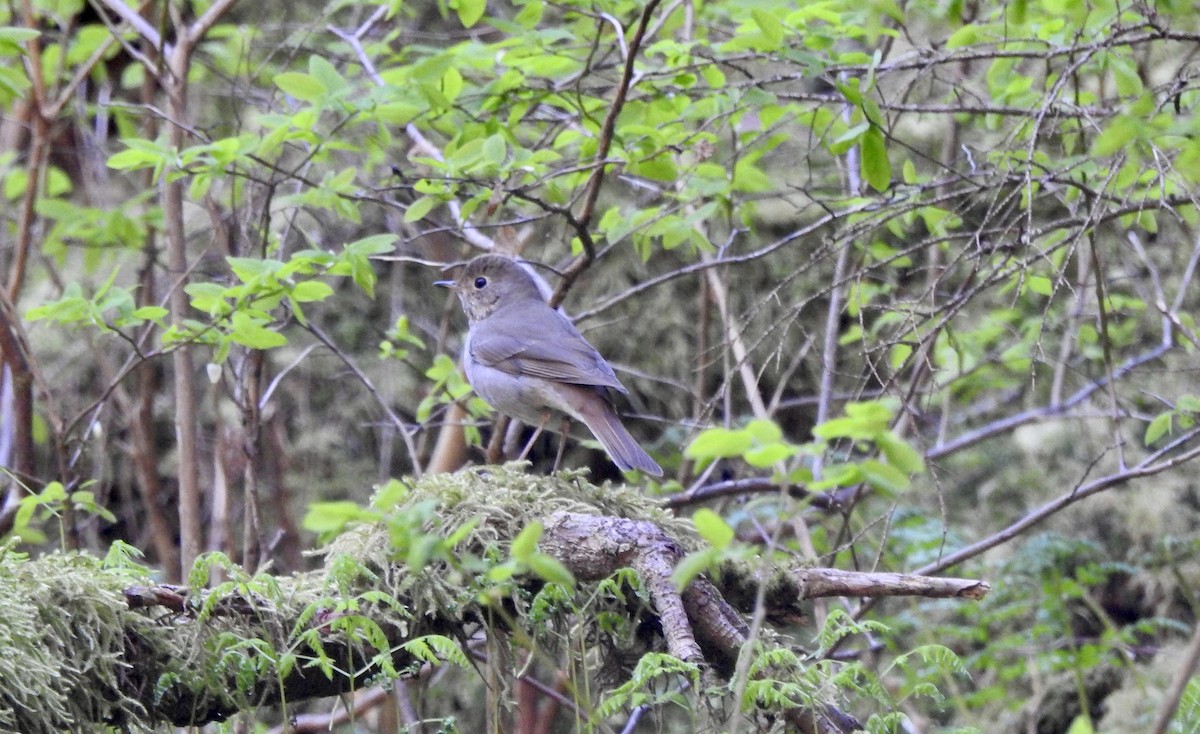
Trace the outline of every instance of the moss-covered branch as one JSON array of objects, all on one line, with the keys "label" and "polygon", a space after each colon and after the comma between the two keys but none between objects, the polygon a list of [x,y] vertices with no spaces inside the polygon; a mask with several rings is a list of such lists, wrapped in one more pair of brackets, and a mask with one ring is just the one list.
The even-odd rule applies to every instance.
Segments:
[{"label": "moss-covered branch", "polygon": [[[241,710],[332,695],[412,672],[432,661],[467,662],[457,643],[482,627],[500,625],[513,633],[499,636],[549,661],[580,652],[564,631],[595,624],[600,609],[617,610],[632,630],[653,619],[652,637],[594,629],[585,635],[593,655],[630,658],[661,648],[704,674],[705,682],[722,685],[748,641],[746,623],[716,587],[701,577],[680,593],[669,576],[683,554],[698,547],[689,527],[634,490],[614,486],[596,487],[575,474],[531,478],[518,467],[491,467],[385,487],[371,507],[355,513],[329,547],[323,570],[291,577],[245,576],[219,558],[208,558],[192,576],[193,589],[206,587],[210,569],[219,565],[229,580],[203,592],[149,583],[145,570],[124,558],[55,554],[32,560],[10,551],[0,557],[0,678],[24,683],[0,688],[0,728],[38,734],[109,723],[131,730],[150,730],[162,724],[191,725],[223,719]],[[576,579],[575,589],[547,582],[516,562],[511,541],[535,520],[545,524],[538,551],[560,562]],[[787,714],[810,731],[843,731],[854,722],[823,698],[812,698]],[[727,589],[752,585],[752,571],[723,573]],[[798,605],[801,596],[793,584],[787,604]]]}]

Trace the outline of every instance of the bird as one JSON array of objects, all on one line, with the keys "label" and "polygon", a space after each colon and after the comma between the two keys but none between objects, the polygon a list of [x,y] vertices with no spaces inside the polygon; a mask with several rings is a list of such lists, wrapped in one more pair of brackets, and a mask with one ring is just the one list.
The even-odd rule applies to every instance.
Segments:
[{"label": "bird", "polygon": [[627,393],[609,364],[563,313],[549,306],[533,275],[511,257],[485,253],[460,266],[454,279],[434,282],[457,293],[469,323],[463,349],[463,368],[474,391],[497,411],[542,430],[556,412],[584,424],[604,448],[614,464],[623,471],[637,470],[660,477],[662,470],[625,428],[613,407],[609,390]]}]

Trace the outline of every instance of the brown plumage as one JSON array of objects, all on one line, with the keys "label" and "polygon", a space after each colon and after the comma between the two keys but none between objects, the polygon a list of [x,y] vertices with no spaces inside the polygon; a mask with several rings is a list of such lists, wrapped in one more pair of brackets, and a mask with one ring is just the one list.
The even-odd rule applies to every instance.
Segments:
[{"label": "brown plumage", "polygon": [[499,255],[482,255],[463,266],[454,280],[436,283],[456,290],[470,323],[464,350],[464,369],[474,390],[496,410],[534,426],[546,426],[552,411],[563,413],[587,426],[622,471],[636,469],[661,477],[662,470],[625,429],[608,398],[608,389],[627,392],[604,359],[565,316],[548,306],[532,276],[513,260]]}]

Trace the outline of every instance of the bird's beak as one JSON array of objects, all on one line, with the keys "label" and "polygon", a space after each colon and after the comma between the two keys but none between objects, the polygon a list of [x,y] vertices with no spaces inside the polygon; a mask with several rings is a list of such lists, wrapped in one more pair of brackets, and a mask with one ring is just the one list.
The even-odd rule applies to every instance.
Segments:
[{"label": "bird's beak", "polygon": [[434,285],[453,289],[456,285],[456,281],[452,280],[440,280],[438,281],[434,281]]}]

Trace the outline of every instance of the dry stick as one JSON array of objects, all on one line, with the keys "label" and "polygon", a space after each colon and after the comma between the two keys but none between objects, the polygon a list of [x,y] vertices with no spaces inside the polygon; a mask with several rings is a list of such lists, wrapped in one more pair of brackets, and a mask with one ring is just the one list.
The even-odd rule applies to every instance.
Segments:
[{"label": "dry stick", "polygon": [[[730,345],[745,392],[756,418],[768,420],[770,412],[764,402],[755,372],[750,363],[748,349],[729,309],[727,288],[716,268],[704,270],[698,294],[700,315],[697,355],[699,367],[696,371],[695,393],[696,397],[695,419],[699,420],[703,411],[703,399],[704,383],[707,370],[707,329],[711,311],[709,307],[710,302],[715,302],[718,313],[725,327],[726,337]],[[707,234],[698,222],[693,224],[693,229],[707,239]],[[662,21],[677,7],[678,3],[674,3],[664,11]],[[691,41],[691,24],[685,28],[685,40]],[[705,262],[714,260],[709,253],[702,253],[701,260]],[[689,211],[694,211],[694,206],[688,205]]]},{"label": "dry stick", "polygon": [[[590,712],[582,709],[578,703],[565,695],[555,687],[551,686],[532,676],[527,673],[522,673],[517,675],[517,680],[528,683],[531,687],[565,707],[571,710],[576,717],[585,720],[590,717]],[[465,650],[471,658],[489,666],[492,658],[485,652],[469,648]]]},{"label": "dry stick", "polygon": [[[31,134],[31,146],[26,165],[27,180],[20,210],[13,264],[9,276],[7,291],[10,302],[17,303],[23,282],[29,253],[32,248],[33,226],[36,217],[35,204],[42,187],[42,177],[48,155],[50,126],[47,116],[47,94],[44,84],[44,73],[41,61],[40,34],[25,41],[25,61],[33,95],[32,105],[33,127]],[[22,5],[23,22],[26,28],[36,30],[38,26],[33,13],[31,0],[23,0]]]},{"label": "dry stick", "polygon": [[[927,575],[937,573],[964,562],[1008,541],[1072,504],[1092,495],[1134,479],[1152,476],[1200,457],[1200,445],[1159,463],[1154,463],[1174,450],[1200,436],[1200,429],[1195,429],[1181,436],[1145,459],[1136,467],[1105,476],[1083,485],[1040,506],[998,532],[937,561],[916,569],[913,573],[917,575]],[[861,604],[854,612],[853,617],[858,619],[875,605],[875,600],[871,599]],[[840,642],[831,648],[830,655],[840,646]]]},{"label": "dry stick", "polygon": [[695,378],[693,390],[693,420],[699,423],[705,414],[705,394],[709,369],[711,363],[709,353],[709,326],[711,319],[711,301],[710,292],[706,279],[701,279],[697,291],[697,306],[698,316],[696,330],[695,354],[697,367],[694,372]]},{"label": "dry stick", "polygon": [[[845,274],[852,244],[848,239],[843,244],[835,260],[829,304],[827,311],[821,358],[821,374],[817,409],[815,421],[818,425],[828,420],[831,409],[837,361],[838,339],[838,325],[841,314]],[[860,196],[862,185],[859,170],[861,152],[856,144],[847,150],[845,156],[848,194],[852,197]],[[822,465],[821,456],[816,456],[812,469],[813,479],[820,479]],[[843,107],[843,118],[849,123],[853,107],[848,104]]]},{"label": "dry stick", "polygon": [[[877,104],[882,111],[891,112],[957,116],[965,113],[978,116],[991,115],[1011,117],[1029,117],[1030,107],[984,104],[966,104],[903,103],[878,100]],[[1057,118],[1107,119],[1120,113],[1118,108],[1102,108],[1063,103],[1044,106],[1049,116]],[[816,92],[777,92],[776,97],[790,101],[815,103],[829,106],[843,104],[845,100],[840,94]],[[749,82],[741,82],[742,86],[752,85],[758,86],[763,83],[757,79]],[[952,129],[945,142],[954,143],[954,133]]]},{"label": "dry stick", "polygon": [[[139,488],[157,555],[167,581],[181,582],[179,549],[175,539],[175,532],[169,519],[170,503],[162,502],[163,484],[158,469],[161,449],[158,444],[159,432],[154,423],[154,401],[161,391],[160,369],[148,358],[138,363],[130,361],[127,366],[134,372],[136,404],[132,426],[132,454]],[[157,231],[155,225],[147,225],[141,253],[143,259],[138,278],[137,302],[139,306],[153,305],[160,299],[158,278],[156,274],[158,254]],[[153,76],[145,73],[139,89],[140,100],[147,105],[152,103],[158,91]],[[146,323],[134,344],[132,356],[141,356],[142,346],[158,328],[152,323]],[[147,116],[142,123],[140,131],[145,138],[156,139],[160,128],[157,117]],[[138,185],[147,190],[154,186],[154,173],[151,168],[142,172]],[[120,37],[116,29],[110,29],[110,39]]]},{"label": "dry stick", "polygon": [[[644,280],[586,309],[578,311],[575,315],[576,321],[583,321],[671,281],[689,276],[694,273],[711,268],[757,261],[835,222],[852,219],[855,215],[877,211],[882,207],[895,207],[897,199],[890,199],[886,202],[861,201],[840,210],[827,212],[777,240],[751,251],[735,255],[721,257],[711,262],[702,261],[679,267]],[[1086,226],[1093,226],[1151,209],[1187,206],[1195,204],[1190,197],[1181,195],[1163,197],[1153,207],[1143,204],[1118,205],[1094,221],[1077,216],[1065,216],[1028,231],[1027,239],[1031,241],[1044,237],[1050,233]],[[950,195],[939,195],[924,202],[930,206],[956,197]],[[959,239],[968,240],[973,234],[963,234]],[[946,242],[955,241],[955,237],[947,237]],[[995,187],[996,182],[987,185]]]},{"label": "dry stick", "polygon": [[748,478],[715,482],[711,484],[699,484],[685,492],[672,495],[664,500],[664,506],[676,510],[683,507],[724,497],[752,494],[775,494],[785,493],[794,498],[803,500],[815,507],[831,511],[841,509],[833,493],[812,493],[803,486],[776,481],[769,477],[748,477]]},{"label": "dry stick", "polygon": [[255,573],[261,562],[265,544],[262,535],[260,504],[259,464],[261,433],[261,412],[259,408],[262,375],[265,368],[264,352],[252,349],[243,361],[240,388],[234,389],[241,392],[242,424],[239,434],[240,446],[245,462],[243,470],[244,486],[244,499],[242,564],[249,573]]},{"label": "dry stick", "polygon": [[305,328],[311,333],[348,367],[376,400],[403,439],[410,456],[414,478],[420,478],[423,472],[417,459],[416,448],[408,428],[379,392],[370,379],[350,358],[339,349],[333,341],[320,329],[310,322]]},{"label": "dry stick", "polygon": [[588,182],[581,208],[574,222],[585,251],[564,270],[558,286],[548,304],[553,308],[558,308],[575,280],[589,265],[595,256],[594,249],[588,230],[605,173],[607,156],[612,142],[616,121],[624,105],[633,77],[635,62],[651,17],[661,0],[649,0],[644,8],[635,34],[630,43],[615,97],[601,129],[594,161],[596,167]]},{"label": "dry stick", "polygon": [[[815,421],[818,426],[828,420],[831,411],[837,362],[839,329],[838,325],[841,317],[845,275],[853,242],[847,238],[842,244],[835,261],[822,345],[820,383]],[[859,171],[861,152],[857,144],[847,150],[845,156],[848,194],[852,197],[859,196],[863,187]],[[815,555],[815,549],[807,533],[807,526],[802,517],[796,521],[797,530],[803,532],[802,540],[810,555]],[[815,603],[813,609],[817,625],[823,627],[828,609],[823,603]],[[823,458],[819,453],[813,458],[812,473],[814,480],[822,478]],[[843,118],[849,123],[853,107],[848,104],[843,107]]]},{"label": "dry stick", "polygon": [[[600,580],[622,566],[637,570],[648,589],[670,653],[683,660],[703,664],[705,659],[697,641],[704,640],[727,660],[748,660],[752,655],[754,633],[711,583],[702,577],[695,579],[680,593],[671,579],[671,571],[682,555],[682,549],[653,522],[560,511],[547,518],[541,548],[565,563],[580,580]],[[827,705],[816,711],[803,711],[786,714],[798,731],[839,732],[860,729],[855,720]],[[732,732],[741,718],[734,718]],[[757,609],[764,609],[766,605],[759,603]]]},{"label": "dry stick", "polygon": [[898,596],[918,596],[938,598],[964,598],[976,600],[981,599],[990,591],[990,585],[985,582],[973,579],[936,577],[920,574],[910,574],[875,572],[858,572],[829,568],[804,568],[791,573],[802,589],[801,598],[807,599],[836,596],[867,597]]},{"label": "dry stick", "polygon": [[1177,709],[1183,693],[1200,663],[1200,625],[1197,625],[1190,642],[1183,662],[1164,696],[1152,730],[1152,734],[1165,734]]},{"label": "dry stick", "polygon": [[[430,472],[451,471],[456,468],[455,457],[461,457],[464,442],[461,420],[466,414],[461,408],[451,408],[451,417],[458,416],[460,420],[448,420],[439,432],[435,449],[429,468]],[[379,87],[387,86],[361,43],[362,37],[386,15],[386,5],[381,7],[351,34],[330,24],[326,29],[348,44],[370,79]],[[462,236],[469,242],[479,248],[490,251],[495,249],[495,243],[472,225],[462,216],[461,205],[456,198],[447,202],[448,208]],[[439,161],[445,160],[442,151],[430,142],[413,122],[405,125],[405,132],[416,147],[429,156]],[[402,426],[397,425],[406,443],[417,474],[421,472],[416,463],[418,454],[410,436]],[[499,417],[494,425],[495,435],[503,435],[507,421]],[[496,456],[500,452],[497,443]],[[455,448],[455,441],[460,445]]]},{"label": "dry stick", "polygon": [[1099,330],[1105,373],[1108,378],[1108,392],[1112,407],[1112,429],[1114,433],[1114,442],[1118,458],[1118,465],[1123,468],[1126,466],[1125,453],[1125,442],[1121,425],[1120,407],[1115,381],[1112,377],[1114,370],[1112,351],[1112,338],[1110,330],[1103,273],[1094,229],[1088,237],[1094,278],[1094,283],[1099,319]]},{"label": "dry stick", "polygon": [[[1092,258],[1076,258],[1077,268],[1074,290],[1075,298],[1067,317],[1054,370],[1050,392],[1050,404],[1056,404],[1060,402],[1071,356],[1077,336],[1076,329],[1084,313],[1087,281],[1091,273]],[[1101,276],[1097,272],[1096,277]]]},{"label": "dry stick", "polygon": [[[0,332],[6,341],[7,347],[0,347],[0,352],[4,352],[4,359],[19,359],[24,363],[23,373],[43,397],[42,411],[51,428],[50,436],[54,444],[53,454],[57,462],[57,472],[70,489],[71,465],[67,460],[67,452],[64,438],[68,433],[64,428],[64,422],[49,397],[54,394],[46,381],[44,372],[39,365],[32,349],[30,340],[14,303],[8,299],[7,292],[0,288]],[[29,415],[32,420],[32,403]],[[68,533],[72,539],[74,534]]]},{"label": "dry stick", "polygon": [[452,472],[464,463],[466,456],[466,445],[463,424],[468,418],[466,409],[456,401],[450,405],[443,420],[442,428],[438,432],[426,469],[431,474]]},{"label": "dry stick", "polygon": [[[194,561],[203,547],[202,535],[203,531],[197,450],[198,424],[194,366],[190,345],[182,344],[172,353],[172,375],[176,390],[175,421],[178,460],[180,543],[180,576],[187,579]],[[168,269],[175,281],[171,285],[169,308],[172,323],[182,324],[189,314],[189,301],[185,289],[189,270],[183,207],[183,179],[170,180],[164,175],[161,181],[161,197],[167,241]],[[176,152],[182,150],[186,142],[186,131],[177,123],[187,120],[187,79],[192,39],[186,27],[176,28],[177,44],[169,58],[167,71],[159,81],[167,92],[168,146]]]},{"label": "dry stick", "polygon": [[1191,430],[1135,466],[1098,479],[1078,487],[1040,506],[1002,530],[938,561],[929,564],[916,570],[916,574],[931,574],[959,564],[1011,539],[1027,529],[1041,522],[1062,509],[1080,500],[1114,486],[1136,479],[1155,475],[1200,457],[1200,446],[1195,447],[1172,458],[1155,463],[1163,456],[1200,435],[1200,430]]},{"label": "dry stick", "polygon": [[925,453],[925,458],[930,461],[938,459],[1000,434],[1008,432],[1026,424],[1062,415],[1091,396],[1094,392],[1106,386],[1110,380],[1115,381],[1134,369],[1166,354],[1173,346],[1173,334],[1169,326],[1165,325],[1160,343],[1151,350],[1127,359],[1111,373],[1082,387],[1060,404],[1033,408],[995,421],[962,434],[951,440],[934,446]]},{"label": "dry stick", "polygon": [[12,395],[11,406],[12,412],[3,416],[6,420],[11,418],[11,425],[5,425],[4,430],[14,432],[11,460],[7,462],[6,473],[11,474],[13,479],[0,516],[0,535],[5,534],[11,527],[18,509],[22,483],[30,481],[34,469],[33,410],[33,382],[28,361],[17,336],[15,326],[17,316],[14,309],[8,307],[8,300],[6,296],[0,304],[0,355]]},{"label": "dry stick", "polygon": [[[387,6],[382,6],[351,34],[333,25],[326,26],[327,30],[348,44],[369,78],[379,87],[385,87],[386,83],[379,74],[361,42],[362,37],[386,15]],[[494,242],[479,231],[462,216],[461,205],[457,199],[450,199],[446,204],[462,236],[469,242],[479,248],[490,251],[495,248]],[[405,132],[417,148],[435,160],[444,161],[444,156],[441,150],[429,141],[414,123],[410,123],[405,126]]]},{"label": "dry stick", "polygon": [[[180,520],[181,576],[186,578],[202,547],[202,525],[197,452],[198,428],[194,367],[190,345],[182,344],[172,353],[172,369],[176,390],[175,418],[179,463]],[[187,131],[184,126],[188,118],[187,79],[194,47],[236,0],[218,0],[190,26],[177,19],[175,31],[176,43],[168,55],[159,38],[145,22],[120,3],[106,1],[106,5],[136,27],[147,40],[158,41],[156,45],[167,58],[167,68],[160,81],[167,94],[168,146],[175,151],[182,150],[186,142]],[[169,181],[164,175],[161,194],[167,240],[168,269],[176,279],[171,288],[169,307],[172,322],[181,324],[189,313],[188,296],[184,290],[189,270],[183,207],[183,179]]]},{"label": "dry stick", "polygon": [[[19,315],[15,308],[6,307],[18,300],[29,252],[33,246],[33,226],[36,216],[35,205],[48,152],[49,123],[45,116],[45,93],[41,60],[40,35],[25,41],[27,74],[31,79],[33,98],[28,107],[33,119],[30,150],[26,166],[27,183],[20,207],[17,225],[17,239],[5,297],[4,312],[0,316],[0,369],[6,369],[12,394],[12,431],[14,435],[14,451],[10,467],[19,480],[11,484],[5,505],[6,511],[0,519],[0,527],[7,528],[15,518],[20,481],[28,481],[34,469],[33,408],[33,376],[30,371],[30,363],[20,344],[17,329]],[[24,0],[22,7],[23,23],[28,30],[37,28],[30,0]],[[73,530],[74,524],[69,515],[63,519],[68,530]],[[66,537],[74,538],[69,531]]]},{"label": "dry stick", "polygon": [[275,727],[269,730],[267,734],[290,734],[328,732],[335,726],[349,721],[386,702],[392,692],[377,686],[357,697],[352,706],[341,706],[334,712],[327,714],[306,714],[294,716],[288,724]]},{"label": "dry stick", "polygon": [[1177,293],[1171,308],[1172,312],[1177,312],[1183,308],[1186,296],[1190,293],[1189,287],[1192,279],[1200,266],[1200,238],[1197,238],[1190,258],[1187,265],[1184,270],[1184,274],[1180,281]]},{"label": "dry stick", "polygon": [[[770,418],[758,384],[758,380],[750,361],[748,351],[729,308],[727,291],[715,268],[704,270],[705,279],[712,297],[716,304],[718,313],[725,327],[726,337],[729,342],[738,373],[755,417],[764,420]],[[710,256],[704,255],[701,260],[711,260]]]}]

